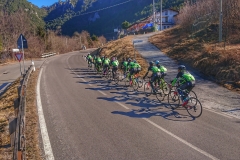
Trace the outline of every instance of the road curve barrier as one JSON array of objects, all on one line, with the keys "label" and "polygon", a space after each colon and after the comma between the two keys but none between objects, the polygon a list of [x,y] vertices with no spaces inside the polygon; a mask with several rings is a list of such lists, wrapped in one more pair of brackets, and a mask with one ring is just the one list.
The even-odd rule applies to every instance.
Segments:
[{"label": "road curve barrier", "polygon": [[52,52],[48,52],[50,53],[43,53],[41,56],[41,58],[45,58],[50,57],[56,55],[56,53]]},{"label": "road curve barrier", "polygon": [[13,148],[13,160],[25,160],[26,158],[26,152],[25,154],[26,148],[25,129],[25,124],[26,104],[26,91],[28,80],[30,76],[34,69],[34,65],[31,65],[23,76],[21,82],[20,80],[20,85],[18,88],[18,98],[15,99],[14,102],[15,116],[13,116],[10,118],[9,119],[9,129],[11,145]]}]

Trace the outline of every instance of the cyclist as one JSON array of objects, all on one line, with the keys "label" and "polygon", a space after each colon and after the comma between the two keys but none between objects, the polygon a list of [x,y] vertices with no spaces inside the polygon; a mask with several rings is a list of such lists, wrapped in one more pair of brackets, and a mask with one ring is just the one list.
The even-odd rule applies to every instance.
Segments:
[{"label": "cyclist", "polygon": [[132,80],[132,76],[136,73],[137,73],[137,63],[136,65],[135,61],[133,61],[129,63],[129,80],[131,81]]},{"label": "cyclist", "polygon": [[160,84],[160,80],[163,79],[164,79],[164,78],[167,74],[166,75],[167,69],[168,68],[165,68],[162,64],[161,66],[159,60],[156,60],[155,62],[156,66],[160,69],[161,76],[158,80],[158,84]]},{"label": "cyclist", "polygon": [[98,54],[96,57],[96,65],[97,71],[99,71],[101,66],[102,66],[102,62],[100,56]]},{"label": "cyclist", "polygon": [[112,67],[112,75],[113,79],[115,79],[115,75],[118,69],[119,62],[118,61],[116,58],[117,57],[113,57],[111,61],[110,67],[111,65]]},{"label": "cyclist", "polygon": [[[130,72],[130,69],[132,65],[133,67],[134,63],[130,57],[128,60],[127,66],[127,70],[126,68],[127,72]],[[131,81],[130,73],[127,75],[125,76],[129,76],[127,78]]]},{"label": "cyclist", "polygon": [[105,56],[104,59],[103,65],[103,69],[104,75],[108,69],[109,71],[110,65],[109,67],[110,63],[110,59],[109,58]]},{"label": "cyclist", "polygon": [[151,87],[153,91],[153,94],[156,94],[156,91],[153,86],[153,82],[154,82],[158,79],[159,79],[161,75],[160,70],[157,66],[154,65],[154,62],[150,61],[149,64],[149,66],[148,70],[144,76],[143,79],[145,79],[145,78],[148,74],[150,70],[152,73],[150,83]]},{"label": "cyclist", "polygon": [[96,70],[97,67],[97,55],[94,55],[94,60],[93,58],[94,62],[94,66]]},{"label": "cyclist", "polygon": [[138,74],[141,70],[141,66],[135,61],[137,60],[133,60],[133,63],[130,63],[130,70],[129,68],[130,74],[130,78],[129,78],[131,82],[131,77],[136,74]]},{"label": "cyclist", "polygon": [[93,58],[90,53],[89,53],[86,58],[88,62],[88,65],[92,63],[93,63]]},{"label": "cyclist", "polygon": [[101,58],[102,62],[102,66],[104,66],[104,64],[105,56],[102,56]]},{"label": "cyclist", "polygon": [[167,68],[165,68],[162,64],[161,66],[159,60],[156,60],[155,62],[156,66],[160,69],[161,77],[161,78],[165,78],[163,77],[166,76]]},{"label": "cyclist", "polygon": [[183,102],[182,106],[184,106],[188,103],[188,99],[186,94],[185,96],[182,91],[183,90],[188,89],[186,90],[191,91],[195,85],[195,79],[193,75],[191,75],[187,70],[186,72],[186,67],[184,65],[180,65],[178,68],[178,73],[175,79],[173,80],[172,81],[172,86],[175,85],[175,84],[179,78],[179,81],[180,85],[177,90]]},{"label": "cyclist", "polygon": [[135,68],[137,68],[136,74],[138,74],[141,70],[141,65],[135,60],[134,59]]}]

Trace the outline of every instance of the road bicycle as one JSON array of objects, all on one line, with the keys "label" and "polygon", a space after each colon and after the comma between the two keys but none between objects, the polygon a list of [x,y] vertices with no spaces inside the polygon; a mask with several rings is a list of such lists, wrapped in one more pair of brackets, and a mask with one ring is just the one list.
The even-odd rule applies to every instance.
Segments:
[{"label": "road bicycle", "polygon": [[118,83],[124,79],[124,75],[122,74],[121,73],[118,69],[115,73],[115,77],[113,78],[113,82],[114,81],[117,86],[118,84]]},{"label": "road bicycle", "polygon": [[156,96],[160,103],[161,102],[165,99],[165,98],[170,92],[170,90],[168,82],[163,78],[159,78],[156,83],[155,88],[156,92]]},{"label": "road bicycle", "polygon": [[132,87],[134,91],[137,91],[138,87],[139,87],[138,82],[134,75],[131,75],[131,82],[130,79],[130,72],[127,72],[126,75],[122,80],[123,81],[125,85],[123,86],[128,87]]},{"label": "road bicycle", "polygon": [[95,65],[97,74],[101,74],[102,73],[102,69],[101,65],[97,64]]},{"label": "road bicycle", "polygon": [[88,70],[91,70],[92,68],[92,62],[88,62]]},{"label": "road bicycle", "polygon": [[[144,92],[147,97],[151,95],[152,93],[153,95],[153,90],[151,86],[151,77],[148,77],[149,80],[146,82],[145,81],[144,88]],[[156,84],[154,81],[153,84],[154,90],[156,85]]]},{"label": "road bicycle", "polygon": [[102,79],[103,77],[107,79],[111,79],[112,75],[111,75],[112,73],[112,69],[109,67],[105,68],[107,69],[103,69],[101,75],[102,73]]},{"label": "road bicycle", "polygon": [[[182,107],[184,107],[186,109],[190,116],[194,117],[195,118],[200,117],[202,113],[202,105],[200,101],[199,101],[195,92],[191,90],[183,89],[185,90],[181,90],[184,96],[186,97],[187,101],[186,105]],[[174,86],[174,89],[171,89],[169,94],[168,95],[168,102],[171,108],[174,109],[175,109],[181,106],[180,103],[181,102],[183,103],[181,98],[177,90],[178,87],[176,86]]]},{"label": "road bicycle", "polygon": [[139,74],[140,73],[138,73],[134,75],[134,77],[138,83],[138,88],[141,88],[143,86],[143,82],[144,82],[142,78]]}]

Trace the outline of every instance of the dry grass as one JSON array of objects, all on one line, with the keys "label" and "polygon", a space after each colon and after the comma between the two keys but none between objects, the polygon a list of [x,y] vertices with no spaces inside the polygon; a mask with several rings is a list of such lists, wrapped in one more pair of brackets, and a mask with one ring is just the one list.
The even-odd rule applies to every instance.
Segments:
[{"label": "dry grass", "polygon": [[39,70],[39,69],[32,73],[28,82],[27,90],[26,105],[26,159],[41,160],[41,153],[39,145],[38,122],[38,116],[36,104],[36,87],[38,78]]},{"label": "dry grass", "polygon": [[9,125],[8,119],[12,116],[14,116],[14,99],[18,98],[18,95],[17,88],[20,84],[20,79],[19,79],[12,83],[12,84],[5,93],[1,96],[0,101],[0,159],[12,159],[12,148],[10,144],[10,139],[9,128],[8,123]]},{"label": "dry grass", "polygon": [[132,42],[133,36],[128,36],[121,39],[115,40],[117,41],[112,41],[106,44],[105,44],[100,53],[100,55],[104,55],[110,57],[116,56],[120,62],[121,62],[123,58],[130,58],[134,59],[134,50],[136,54],[136,61],[141,65],[142,69],[142,70],[140,73],[141,77],[142,76],[146,73],[148,66],[147,62],[146,61],[134,48]]},{"label": "dry grass", "polygon": [[[27,88],[26,107],[26,131],[26,158],[28,159],[41,160],[39,143],[38,134],[38,119],[35,96],[36,98],[36,85],[39,71],[38,70],[34,72],[33,72],[30,77]],[[10,144],[10,140],[9,129],[8,124],[10,123],[8,121],[9,117],[14,116],[15,112],[14,111],[14,99],[18,98],[17,88],[20,84],[20,79],[19,79],[12,83],[12,84],[5,93],[1,96],[0,101],[0,158],[1,160],[12,159],[12,151],[13,149]]]},{"label": "dry grass", "polygon": [[196,35],[194,39],[182,31],[180,27],[176,27],[165,31],[161,34],[155,35],[150,38],[150,42],[159,48],[169,56],[174,59],[185,63],[197,69],[215,81],[229,89],[236,91],[240,93],[240,44],[235,44],[227,45],[224,49],[223,44],[217,44],[212,40],[214,35],[218,35],[210,28],[207,32],[199,32],[197,37]]}]

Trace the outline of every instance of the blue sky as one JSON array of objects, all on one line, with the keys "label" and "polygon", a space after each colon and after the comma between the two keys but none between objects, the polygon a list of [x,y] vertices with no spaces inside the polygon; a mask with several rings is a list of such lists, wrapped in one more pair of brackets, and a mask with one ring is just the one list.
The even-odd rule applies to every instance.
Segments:
[{"label": "blue sky", "polygon": [[39,8],[43,6],[49,6],[55,3],[56,2],[58,2],[58,0],[28,0],[26,1],[30,2],[35,5],[39,7]]}]

